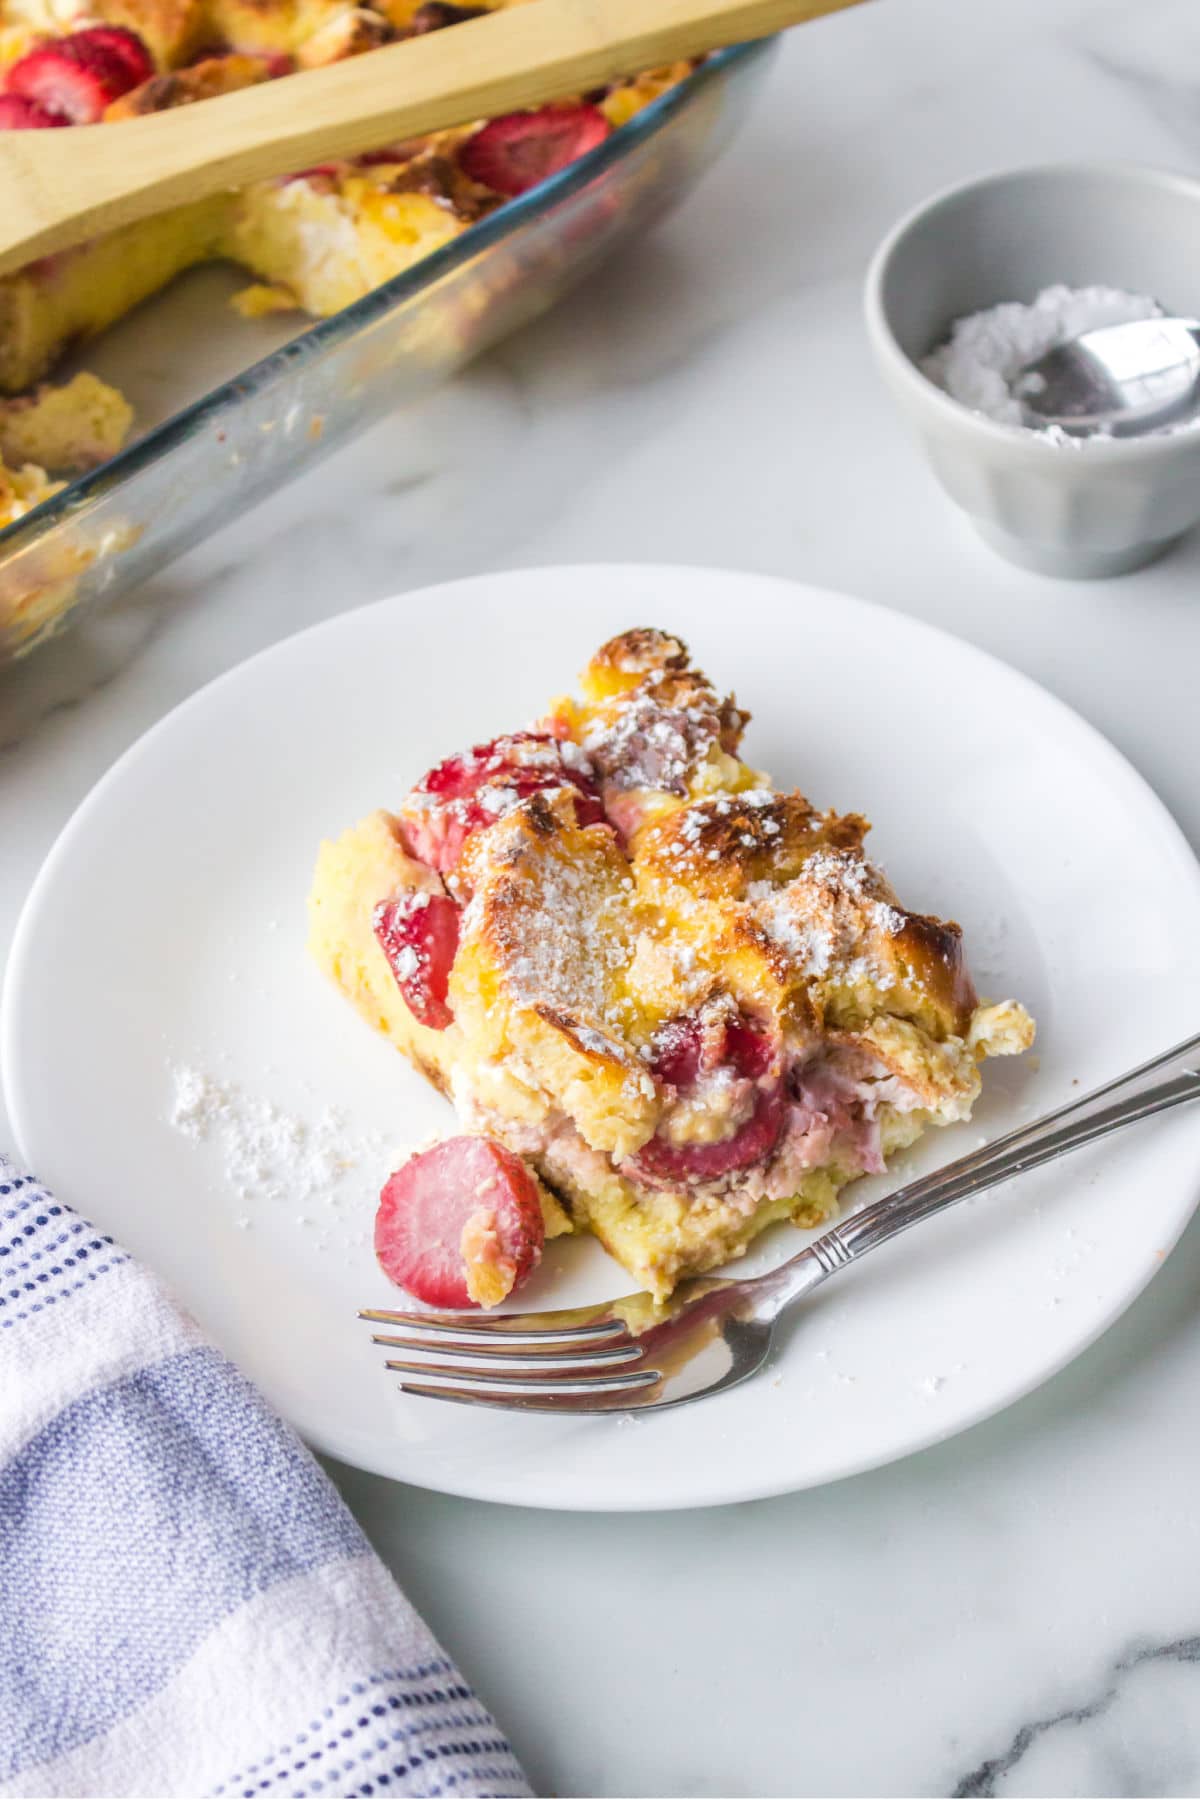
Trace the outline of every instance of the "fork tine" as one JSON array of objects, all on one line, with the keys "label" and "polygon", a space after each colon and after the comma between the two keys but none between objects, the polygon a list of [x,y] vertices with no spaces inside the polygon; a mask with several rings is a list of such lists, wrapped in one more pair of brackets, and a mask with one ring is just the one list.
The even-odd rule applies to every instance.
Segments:
[{"label": "fork tine", "polygon": [[631,1341],[626,1326],[614,1319],[544,1328],[529,1327],[526,1315],[510,1315],[473,1323],[468,1315],[428,1315],[364,1309],[358,1316],[365,1321],[399,1328],[400,1337],[376,1336],[376,1343],[488,1350],[536,1348],[560,1345],[574,1350],[615,1344],[618,1340]]},{"label": "fork tine", "polygon": [[387,1361],[385,1366],[392,1370],[436,1371],[469,1376],[474,1373],[538,1373],[548,1376],[579,1371],[584,1374],[639,1362],[644,1354],[635,1346],[579,1351],[564,1356],[545,1351],[509,1354],[502,1350],[466,1351],[407,1345],[400,1341],[374,1337],[373,1342],[399,1348],[407,1353],[403,1357]]},{"label": "fork tine", "polygon": [[492,1410],[539,1413],[560,1418],[623,1414],[629,1416],[673,1410],[700,1398],[714,1397],[738,1385],[756,1370],[734,1364],[719,1380],[697,1390],[670,1397],[667,1392],[654,1393],[648,1380],[642,1389],[614,1388],[598,1393],[591,1382],[582,1396],[539,1394],[533,1384],[522,1384],[517,1392],[493,1391],[450,1385],[401,1382],[400,1389],[404,1394]]},{"label": "fork tine", "polygon": [[495,1403],[526,1398],[587,1398],[634,1392],[661,1383],[662,1373],[656,1370],[630,1370],[624,1373],[606,1375],[514,1378],[510,1376],[472,1373],[468,1379],[460,1375],[424,1373],[418,1383],[403,1382],[402,1391],[429,1397],[470,1399],[477,1398]]},{"label": "fork tine", "polygon": [[405,1395],[481,1409],[515,1413],[538,1414],[560,1418],[604,1416],[626,1414],[642,1409],[650,1411],[657,1409],[658,1403],[653,1397],[645,1398],[635,1390],[624,1390],[610,1395],[598,1395],[587,1399],[546,1396],[491,1396],[477,1390],[432,1388],[416,1383],[400,1383],[400,1392]]}]

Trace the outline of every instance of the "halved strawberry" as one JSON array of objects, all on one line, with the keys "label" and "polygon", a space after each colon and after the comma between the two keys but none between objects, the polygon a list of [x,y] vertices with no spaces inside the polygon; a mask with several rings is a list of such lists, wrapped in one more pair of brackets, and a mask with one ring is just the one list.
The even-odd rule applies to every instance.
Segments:
[{"label": "halved strawberry", "polygon": [[[34,102],[74,124],[97,123],[108,105],[141,83],[145,77],[135,73],[136,52],[141,43],[132,32],[103,26],[88,28],[34,48],[10,67],[6,82],[7,92]],[[145,56],[146,73],[152,73],[152,66]]]},{"label": "halved strawberry", "polygon": [[467,797],[492,778],[516,771],[531,777],[561,772],[561,756],[548,732],[518,731],[503,735],[446,758],[426,774],[419,786],[429,792],[449,798]]},{"label": "halved strawberry", "polygon": [[518,1286],[540,1262],[544,1240],[544,1223],[536,1183],[520,1158],[491,1139],[459,1135],[414,1156],[390,1177],[381,1192],[374,1237],[376,1255],[387,1277],[430,1306],[456,1308],[495,1304]]},{"label": "halved strawberry", "polygon": [[693,1012],[677,1016],[660,1027],[654,1041],[651,1067],[658,1079],[682,1090],[690,1087],[702,1072],[728,1065],[741,1078],[757,1081],[770,1070],[775,1054],[775,1038],[743,1014],[708,1016]]},{"label": "halved strawberry", "polygon": [[742,1015],[726,1024],[722,1056],[745,1078],[757,1081],[767,1074],[775,1057],[777,1046],[773,1036],[748,1020]]},{"label": "halved strawberry", "polygon": [[124,65],[129,78],[129,87],[139,86],[155,74],[155,66],[148,48],[140,36],[133,30],[124,26],[101,25],[90,27],[74,36],[83,37],[115,55]]},{"label": "halved strawberry", "polygon": [[515,732],[446,759],[427,774],[402,804],[401,819],[405,843],[411,854],[443,874],[455,870],[468,836],[491,825],[532,793],[566,787],[574,790],[576,817],[582,826],[605,821],[603,806],[586,768],[572,766],[565,758],[570,754],[558,740],[545,732]]},{"label": "halved strawberry", "polygon": [[457,950],[459,935],[459,909],[448,896],[408,890],[376,905],[373,917],[374,932],[388,959],[408,1008],[418,1022],[434,1030],[445,1030],[454,1018],[447,1000],[449,977]]},{"label": "halved strawberry", "polygon": [[65,126],[72,122],[62,114],[53,112],[36,102],[15,94],[2,94],[0,98],[0,130],[50,128]]},{"label": "halved strawberry", "polygon": [[654,1185],[685,1185],[712,1181],[762,1160],[774,1147],[783,1126],[785,1097],[773,1036],[741,1014],[731,1018],[705,1018],[693,1012],[670,1021],[658,1033],[651,1066],[657,1078],[685,1094],[705,1075],[726,1068],[742,1081],[756,1084],[751,1114],[729,1137],[706,1143],[675,1143],[665,1136],[653,1136],[630,1160],[630,1173]]},{"label": "halved strawberry", "polygon": [[523,193],[605,141],[613,129],[604,113],[594,106],[581,104],[563,106],[552,105],[531,111],[503,115],[488,122],[463,145],[459,153],[460,166],[471,179],[509,198]]},{"label": "halved strawberry", "polygon": [[473,826],[469,820],[453,818],[442,808],[432,808],[415,818],[402,819],[400,826],[402,844],[407,853],[430,868],[444,875],[452,873],[460,859],[463,847]]},{"label": "halved strawberry", "polygon": [[668,1021],[659,1031],[654,1042],[651,1066],[654,1074],[661,1081],[678,1089],[690,1088],[700,1072],[703,1035],[698,1014],[692,1013]]},{"label": "halved strawberry", "polygon": [[752,1115],[732,1136],[712,1143],[674,1144],[659,1136],[652,1137],[630,1160],[629,1168],[634,1175],[657,1186],[694,1185],[712,1181],[761,1161],[774,1149],[782,1127],[785,1109],[782,1083],[758,1091]]}]

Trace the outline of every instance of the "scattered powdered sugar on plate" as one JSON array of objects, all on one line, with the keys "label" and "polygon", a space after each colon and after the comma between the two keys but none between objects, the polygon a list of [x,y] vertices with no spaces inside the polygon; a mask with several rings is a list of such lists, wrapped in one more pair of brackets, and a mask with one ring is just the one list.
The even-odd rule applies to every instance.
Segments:
[{"label": "scattered powdered sugar on plate", "polygon": [[916,1383],[914,1390],[925,1399],[935,1398],[946,1387],[948,1380],[965,1372],[967,1367],[966,1363],[958,1362],[952,1368],[949,1375],[943,1374],[931,1374]]},{"label": "scattered powdered sugar on plate", "polygon": [[[359,1173],[372,1195],[386,1173],[386,1142],[381,1132],[353,1132],[343,1111],[328,1105],[310,1119],[293,1114],[266,1097],[249,1093],[238,1082],[213,1075],[188,1063],[169,1064],[170,1088],[166,1117],[173,1128],[193,1143],[214,1145],[221,1158],[223,1181],[231,1196],[244,1203],[265,1202],[286,1203],[294,1207],[301,1226],[315,1223],[307,1209],[319,1203],[336,1209],[343,1195],[338,1191],[348,1175]],[[354,1184],[355,1199],[361,1199],[362,1179]],[[363,1228],[370,1225],[371,1208],[364,1210]],[[240,1216],[235,1222],[245,1229],[251,1220]]]},{"label": "scattered powdered sugar on plate", "polygon": [[972,971],[978,981],[1003,983],[1007,979],[1006,964],[1009,953],[1009,922],[1003,915],[993,915],[985,918],[974,926],[967,936],[968,953]]}]

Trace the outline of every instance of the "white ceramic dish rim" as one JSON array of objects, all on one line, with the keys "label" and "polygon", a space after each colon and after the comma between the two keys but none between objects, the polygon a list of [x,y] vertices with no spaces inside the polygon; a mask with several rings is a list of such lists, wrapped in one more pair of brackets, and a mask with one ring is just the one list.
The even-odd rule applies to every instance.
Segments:
[{"label": "white ceramic dish rim", "polygon": [[1099,160],[1070,160],[1022,165],[944,187],[906,212],[887,234],[871,258],[864,283],[864,309],[868,331],[877,352],[921,404],[934,408],[951,425],[976,432],[982,441],[1012,450],[1027,449],[1032,457],[1084,457],[1112,465],[1133,464],[1168,457],[1194,441],[1188,434],[1165,432],[1130,438],[1092,437],[1076,446],[1066,447],[1037,430],[996,421],[958,401],[928,378],[895,338],[883,299],[883,288],[892,260],[906,236],[941,208],[968,195],[1024,179],[1079,175],[1131,178],[1184,193],[1196,203],[1200,225],[1200,178],[1183,171],[1148,164]]},{"label": "white ceramic dish rim", "polygon": [[[301,1434],[313,1449],[379,1475],[465,1498],[567,1512],[664,1512],[741,1503],[832,1484],[896,1462],[947,1441],[996,1416],[1048,1383],[1099,1340],[1144,1292],[1174,1248],[1200,1203],[1199,1185],[1177,1209],[1169,1229],[1158,1234],[1162,1251],[1061,1354],[1053,1354],[1030,1376],[910,1438],[904,1447],[855,1456],[834,1472],[764,1481],[731,1473],[693,1496],[621,1495],[598,1506],[568,1494],[549,1499],[535,1493],[518,1499],[488,1491],[486,1480],[422,1479],[421,1474],[400,1475],[387,1457],[348,1452],[346,1443],[306,1425]],[[150,727],[122,754],[84,798],[53,843],[31,887],[15,931],[0,998],[0,1068],[19,1157],[28,1166],[31,1161],[22,1128],[23,1096],[19,1068],[16,988],[36,924],[41,893],[59,878],[59,866],[69,853],[73,832],[121,781],[125,767],[148,752],[179,716],[205,705],[212,691],[233,682],[286,644],[336,631],[347,619],[429,593],[475,587],[499,576],[523,574],[568,581],[602,568],[612,577],[659,569],[703,580],[726,579],[792,589],[895,622],[894,608],[790,579],[725,568],[642,563],[569,565],[526,571],[514,567],[383,598],[290,634],[207,683]],[[1063,720],[1113,778],[1138,798],[1179,853],[1179,867],[1190,871],[1200,916],[1200,864],[1172,814],[1149,784],[1104,735],[1053,693],[1003,660],[945,630],[905,614],[905,626],[919,639],[952,645],[954,651],[1029,693]],[[737,1470],[736,1457],[725,1466]]]}]

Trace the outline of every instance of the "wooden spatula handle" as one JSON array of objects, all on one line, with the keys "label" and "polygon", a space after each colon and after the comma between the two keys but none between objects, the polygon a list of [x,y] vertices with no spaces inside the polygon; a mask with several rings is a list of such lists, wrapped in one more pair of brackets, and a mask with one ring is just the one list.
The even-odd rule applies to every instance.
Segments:
[{"label": "wooden spatula handle", "polygon": [[438,33],[428,34],[317,70],[155,115],[114,124],[0,133],[0,272],[175,205],[436,130],[583,91],[621,76],[752,38],[855,4],[859,0],[535,0]]}]

